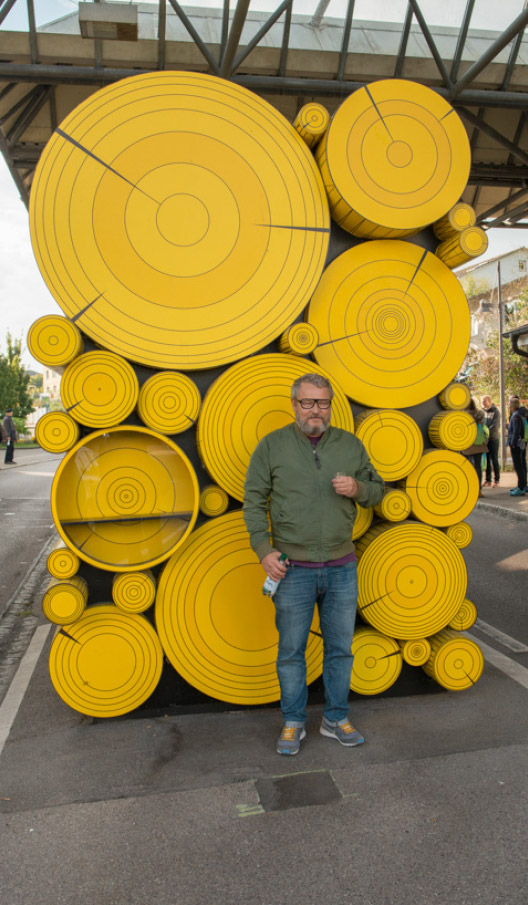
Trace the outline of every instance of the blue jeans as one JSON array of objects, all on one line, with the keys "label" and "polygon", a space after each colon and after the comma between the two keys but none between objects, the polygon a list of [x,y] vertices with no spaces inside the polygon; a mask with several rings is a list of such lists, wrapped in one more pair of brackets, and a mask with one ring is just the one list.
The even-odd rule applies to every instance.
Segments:
[{"label": "blue jeans", "polygon": [[273,598],[276,609],[276,624],[279,635],[277,669],[281,692],[281,708],[284,721],[291,725],[303,726],[306,720],[307,689],[305,652],[316,601],[318,603],[321,629],[324,647],[323,678],[325,693],[324,716],[331,721],[339,721],[348,718],[348,699],[353,660],[351,646],[354,630],[357,599],[357,564],[353,562],[340,566],[330,566],[314,569],[290,565]]}]

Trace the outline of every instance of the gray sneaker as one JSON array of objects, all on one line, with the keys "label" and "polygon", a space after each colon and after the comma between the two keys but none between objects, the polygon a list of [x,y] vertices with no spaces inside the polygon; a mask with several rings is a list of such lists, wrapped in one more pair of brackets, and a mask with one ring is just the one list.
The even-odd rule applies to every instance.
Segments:
[{"label": "gray sneaker", "polygon": [[284,755],[296,755],[299,751],[300,747],[300,743],[306,736],[306,732],[304,727],[296,727],[285,725],[277,742],[277,753]]},{"label": "gray sneaker", "polygon": [[324,715],[320,729],[320,733],[324,736],[337,739],[343,745],[349,747],[357,746],[364,743],[364,737],[353,727],[348,719],[337,722],[329,721]]}]

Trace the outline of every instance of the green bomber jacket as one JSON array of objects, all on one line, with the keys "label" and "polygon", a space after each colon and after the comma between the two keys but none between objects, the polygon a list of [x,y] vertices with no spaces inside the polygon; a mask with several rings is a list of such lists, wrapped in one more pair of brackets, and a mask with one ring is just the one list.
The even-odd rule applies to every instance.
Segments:
[{"label": "green bomber jacket", "polygon": [[[252,548],[260,560],[275,548],[290,558],[310,562],[328,562],[342,557],[353,551],[352,533],[356,512],[356,502],[364,508],[372,507],[383,498],[384,482],[375,470],[361,441],[348,431],[329,426],[315,447],[294,422],[267,435],[260,441],[251,458],[246,478],[243,510]],[[331,483],[337,472],[353,477],[358,481],[358,491],[354,499],[337,494]]]}]

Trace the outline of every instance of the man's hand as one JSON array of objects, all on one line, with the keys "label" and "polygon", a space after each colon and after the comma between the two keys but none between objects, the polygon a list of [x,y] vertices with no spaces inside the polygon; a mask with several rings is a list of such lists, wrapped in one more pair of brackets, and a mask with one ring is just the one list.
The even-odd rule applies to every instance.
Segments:
[{"label": "man's hand", "polygon": [[261,560],[261,564],[270,578],[276,581],[281,580],[285,575],[287,571],[286,567],[289,560],[281,563],[279,561],[281,554],[279,551],[272,551]]},{"label": "man's hand", "polygon": [[357,482],[354,478],[342,475],[333,478],[332,481],[334,488],[337,494],[352,498],[355,496],[358,490],[358,486]]}]

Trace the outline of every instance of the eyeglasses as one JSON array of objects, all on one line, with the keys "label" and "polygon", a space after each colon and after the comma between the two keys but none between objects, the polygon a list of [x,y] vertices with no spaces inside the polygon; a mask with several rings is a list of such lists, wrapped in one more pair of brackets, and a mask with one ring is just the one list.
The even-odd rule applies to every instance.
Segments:
[{"label": "eyeglasses", "polygon": [[307,410],[313,408],[315,404],[321,409],[329,409],[333,401],[329,399],[318,399],[304,398],[302,399],[298,399],[296,400],[302,408]]}]

